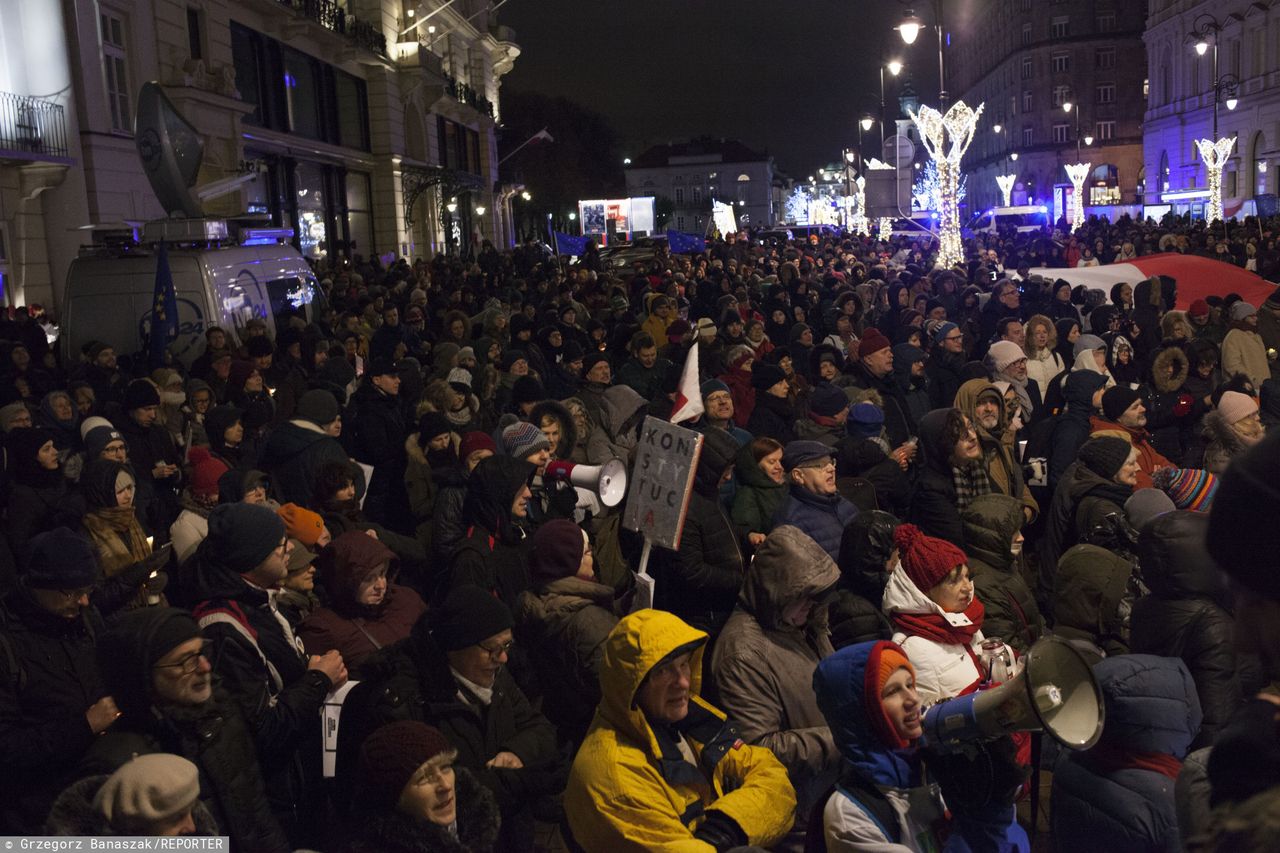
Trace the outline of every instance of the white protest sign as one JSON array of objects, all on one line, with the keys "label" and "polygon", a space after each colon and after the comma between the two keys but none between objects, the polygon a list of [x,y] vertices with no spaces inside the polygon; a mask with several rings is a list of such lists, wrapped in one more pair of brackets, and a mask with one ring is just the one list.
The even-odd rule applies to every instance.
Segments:
[{"label": "white protest sign", "polygon": [[649,543],[673,550],[678,549],[703,436],[697,432],[647,416],[642,426],[630,479],[625,512],[622,523],[625,528],[641,533]]}]

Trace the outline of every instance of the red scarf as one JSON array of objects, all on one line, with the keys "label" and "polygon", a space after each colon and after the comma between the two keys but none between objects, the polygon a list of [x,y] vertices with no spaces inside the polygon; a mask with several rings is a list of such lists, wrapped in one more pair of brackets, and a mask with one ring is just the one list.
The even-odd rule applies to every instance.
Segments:
[{"label": "red scarf", "polygon": [[1131,769],[1145,770],[1163,775],[1176,782],[1183,762],[1170,754],[1126,750],[1121,746],[1102,741],[1084,753],[1084,761],[1096,772],[1103,775],[1108,775],[1118,770]]},{"label": "red scarf", "polygon": [[911,636],[917,636],[945,644],[959,644],[968,648],[974,636],[981,628],[984,616],[984,608],[982,603],[976,596],[963,613],[970,621],[970,625],[951,625],[940,613],[934,612],[913,614],[907,613],[896,613],[893,617],[895,624],[905,633]]}]

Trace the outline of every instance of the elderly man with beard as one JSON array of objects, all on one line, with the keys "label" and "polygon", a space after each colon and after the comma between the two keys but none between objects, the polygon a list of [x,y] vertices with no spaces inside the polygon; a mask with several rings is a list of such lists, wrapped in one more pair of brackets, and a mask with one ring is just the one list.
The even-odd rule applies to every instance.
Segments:
[{"label": "elderly man with beard", "polygon": [[1018,431],[1029,425],[1043,405],[1038,384],[1029,380],[1027,367],[1028,357],[1019,345],[1007,340],[1000,340],[992,344],[986,359],[987,369],[994,380],[1004,380],[1010,383],[1018,397],[1020,411],[1019,424],[1014,425]]},{"label": "elderly man with beard", "polygon": [[974,425],[982,450],[982,463],[993,491],[1022,501],[1027,523],[1033,522],[1039,512],[1039,505],[1026,486],[1021,467],[1016,460],[1014,440],[1002,394],[996,385],[980,378],[964,382],[956,396],[954,404]]},{"label": "elderly man with beard", "polygon": [[98,642],[98,662],[105,686],[118,701],[122,718],[105,734],[94,741],[82,765],[83,776],[112,772],[139,754],[168,753],[185,757],[200,769],[200,799],[237,850],[287,851],[292,849],[271,811],[249,728],[235,701],[213,683],[209,644],[188,612],[170,608],[144,608],[127,612]]},{"label": "elderly man with beard", "polygon": [[1137,450],[1139,469],[1136,489],[1151,488],[1153,484],[1152,476],[1157,469],[1167,467],[1177,467],[1151,445],[1151,435],[1145,428],[1147,424],[1146,407],[1139,392],[1125,386],[1117,385],[1106,390],[1102,396],[1101,405],[1103,417],[1095,415],[1090,417],[1091,438],[1106,435],[1120,437],[1127,441]]}]

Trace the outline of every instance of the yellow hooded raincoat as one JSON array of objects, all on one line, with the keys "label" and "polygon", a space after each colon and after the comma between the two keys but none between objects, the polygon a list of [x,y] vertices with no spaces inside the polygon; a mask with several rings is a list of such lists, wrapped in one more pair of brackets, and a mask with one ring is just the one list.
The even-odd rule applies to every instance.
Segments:
[{"label": "yellow hooded raincoat", "polygon": [[[770,845],[790,830],[797,800],[785,768],[768,749],[745,744],[722,712],[700,699],[703,647],[708,636],[666,611],[643,610],[624,617],[606,639],[600,673],[602,697],[591,727],[575,759],[565,796],[565,807],[574,838],[585,850],[614,852],[663,850],[672,853],[712,853],[714,848],[693,835],[706,810],[713,809],[733,819],[754,845]],[[650,670],[676,649],[697,644],[691,659],[691,694],[685,736],[700,765],[694,770],[670,743],[665,756],[661,741],[634,700],[641,683]]]}]

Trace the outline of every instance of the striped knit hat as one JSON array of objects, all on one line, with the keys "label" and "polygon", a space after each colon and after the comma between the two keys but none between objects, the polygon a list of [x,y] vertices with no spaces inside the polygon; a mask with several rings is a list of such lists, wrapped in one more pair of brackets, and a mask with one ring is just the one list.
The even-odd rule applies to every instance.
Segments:
[{"label": "striped knit hat", "polygon": [[1218,481],[1215,475],[1203,469],[1183,469],[1168,467],[1157,470],[1152,477],[1155,486],[1168,494],[1178,509],[1209,512],[1218,487]]}]

